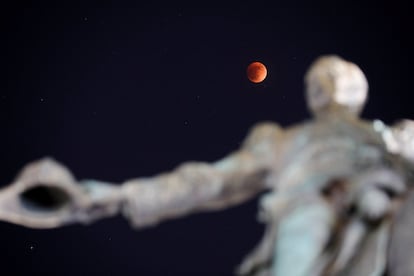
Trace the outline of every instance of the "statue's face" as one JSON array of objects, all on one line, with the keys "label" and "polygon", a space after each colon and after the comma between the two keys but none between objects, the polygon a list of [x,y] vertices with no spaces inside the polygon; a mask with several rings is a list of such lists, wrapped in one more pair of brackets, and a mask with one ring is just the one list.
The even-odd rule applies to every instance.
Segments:
[{"label": "statue's face", "polygon": [[316,115],[321,113],[332,112],[345,112],[351,114],[358,115],[362,109],[367,97],[368,86],[367,81],[362,71],[354,64],[346,61],[336,56],[324,56],[316,61],[311,67],[306,76],[306,96],[309,109]]}]

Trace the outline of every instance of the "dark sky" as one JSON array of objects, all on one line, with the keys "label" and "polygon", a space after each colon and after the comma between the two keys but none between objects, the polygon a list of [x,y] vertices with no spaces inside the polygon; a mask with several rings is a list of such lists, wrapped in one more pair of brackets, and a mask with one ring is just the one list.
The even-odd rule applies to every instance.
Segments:
[{"label": "dark sky", "polygon": [[[361,4],[310,1],[305,6],[296,1],[273,2],[271,6],[261,6],[253,1],[248,5],[235,6],[219,16],[199,16],[215,11],[190,8],[171,4],[148,9],[139,4],[122,6],[115,1],[109,4],[81,4],[77,5],[25,4],[1,8],[1,46],[0,118],[1,134],[0,138],[1,186],[9,185],[24,164],[48,155],[67,165],[78,179],[91,178],[119,183],[129,178],[152,175],[170,170],[185,161],[192,160],[212,162],[237,149],[250,128],[257,122],[267,120],[276,121],[285,127],[309,118],[303,95],[303,76],[312,61],[322,54],[337,54],[358,64],[366,74],[370,87],[369,101],[362,115],[368,119],[380,118],[389,124],[401,118],[414,118],[412,88],[412,22],[409,9],[395,1],[376,2]],[[53,230],[35,230],[0,222],[0,275],[231,275],[234,268],[261,238],[264,227],[256,222],[257,198],[244,204],[218,213],[205,213],[163,223],[159,227],[136,231],[120,216],[103,220],[88,227],[76,225]],[[261,84],[250,83],[245,74],[246,66],[257,59],[268,67],[268,78]]]}]

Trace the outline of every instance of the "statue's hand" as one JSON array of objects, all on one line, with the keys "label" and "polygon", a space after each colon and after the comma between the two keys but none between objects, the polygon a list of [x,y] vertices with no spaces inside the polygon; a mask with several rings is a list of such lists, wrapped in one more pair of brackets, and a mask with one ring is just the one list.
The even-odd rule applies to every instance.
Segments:
[{"label": "statue's hand", "polygon": [[64,166],[49,158],[45,158],[29,164],[25,166],[14,182],[10,185],[0,191],[0,220],[9,222],[33,228],[51,228],[73,223],[88,223],[99,218],[114,214],[119,210],[120,200],[120,196],[119,187],[112,185],[95,181],[85,181],[78,183],[69,171]]}]

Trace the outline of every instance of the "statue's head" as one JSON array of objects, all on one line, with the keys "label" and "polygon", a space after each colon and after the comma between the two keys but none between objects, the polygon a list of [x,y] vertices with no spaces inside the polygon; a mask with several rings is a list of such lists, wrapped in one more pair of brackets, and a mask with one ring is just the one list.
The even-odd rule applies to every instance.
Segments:
[{"label": "statue's head", "polygon": [[367,99],[368,85],[365,75],[358,66],[339,57],[334,55],[319,57],[310,67],[305,77],[306,96],[308,107],[315,116],[337,113],[343,113],[355,116],[359,115]]}]

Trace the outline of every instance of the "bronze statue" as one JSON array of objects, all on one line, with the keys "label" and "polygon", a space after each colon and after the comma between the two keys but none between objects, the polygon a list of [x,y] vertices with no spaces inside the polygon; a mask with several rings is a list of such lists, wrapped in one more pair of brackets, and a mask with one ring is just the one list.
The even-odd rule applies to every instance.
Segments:
[{"label": "bronze statue", "polygon": [[412,183],[414,156],[414,121],[403,120],[390,127],[379,121],[365,121],[358,117],[367,98],[368,83],[359,67],[336,56],[322,56],[312,64],[305,78],[307,104],[314,115],[313,119],[285,129],[272,122],[260,123],[253,128],[239,150],[214,163],[186,162],[171,172],[129,180],[119,185],[93,180],[77,181],[67,168],[48,157],[25,166],[13,183],[0,191],[0,220],[35,228],[52,228],[74,223],[90,223],[98,219],[122,213],[135,228],[150,226],[165,220],[196,212],[218,210],[239,204],[267,190],[261,199],[258,219],[267,225],[266,232],[261,242],[236,270],[239,275],[276,275],[281,276],[338,275],[362,276],[387,274],[393,276],[414,275],[414,267],[411,260],[414,256],[414,236],[410,231],[414,226]]}]

